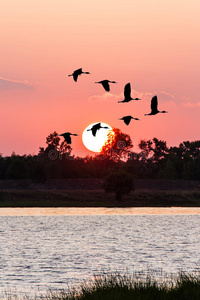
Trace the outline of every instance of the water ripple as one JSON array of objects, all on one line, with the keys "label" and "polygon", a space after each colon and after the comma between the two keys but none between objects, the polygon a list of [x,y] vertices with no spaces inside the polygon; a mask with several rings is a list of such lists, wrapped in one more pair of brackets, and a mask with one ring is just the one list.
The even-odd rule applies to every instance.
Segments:
[{"label": "water ripple", "polygon": [[4,293],[6,289],[15,287],[20,290],[26,292],[39,290],[43,291],[49,288],[60,288],[91,276],[95,273],[105,271],[115,271],[124,272],[127,267],[130,272],[151,269],[157,270],[161,269],[165,272],[171,273],[183,269],[187,271],[192,271],[200,267],[200,256],[199,252],[200,246],[200,215],[77,215],[64,216],[0,216],[0,237],[1,241],[0,254],[0,281],[1,285],[0,293]]}]

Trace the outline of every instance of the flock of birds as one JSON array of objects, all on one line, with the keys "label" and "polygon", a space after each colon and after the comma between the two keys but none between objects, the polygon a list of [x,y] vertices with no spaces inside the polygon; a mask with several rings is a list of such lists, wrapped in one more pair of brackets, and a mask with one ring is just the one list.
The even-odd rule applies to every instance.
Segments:
[{"label": "flock of birds", "polygon": [[[130,101],[133,100],[137,101],[142,99],[136,98],[132,98],[131,95],[131,87],[130,83],[127,83],[124,88],[124,100],[120,101],[117,102],[120,103],[125,103]],[[151,112],[147,114],[145,114],[145,116],[150,115],[155,115],[159,113],[167,113],[167,111],[159,111],[158,108],[158,101],[157,96],[154,96],[151,100]],[[77,82],[78,77],[82,74],[91,74],[88,72],[84,72],[83,73],[82,68],[80,68],[76,70],[71,74],[67,76],[73,76],[74,81]],[[103,81],[95,82],[96,83],[102,84],[103,88],[108,92],[110,91],[110,83],[116,83],[118,82],[107,80],[101,80]],[[94,125],[87,131],[91,131],[93,136],[96,136],[96,132],[102,128],[108,129],[108,127],[104,126],[106,127],[101,126],[101,123],[98,123]],[[60,134],[60,136],[63,136],[67,143],[71,145],[71,136],[78,136],[77,134],[73,134],[69,132],[65,132],[67,133]],[[129,125],[131,119],[138,120],[140,119],[133,117],[130,115],[121,118],[118,120],[123,120],[126,125]]]}]

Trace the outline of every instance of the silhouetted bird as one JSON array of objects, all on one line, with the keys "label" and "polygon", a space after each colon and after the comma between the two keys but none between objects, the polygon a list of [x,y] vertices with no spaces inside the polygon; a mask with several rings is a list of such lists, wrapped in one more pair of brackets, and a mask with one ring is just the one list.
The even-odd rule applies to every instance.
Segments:
[{"label": "silhouetted bird", "polygon": [[102,128],[109,129],[109,127],[105,126],[106,127],[101,126],[101,123],[98,123],[94,125],[93,124],[92,128],[86,130],[89,131],[90,131],[91,129],[93,136],[97,136],[96,135],[97,130],[100,130]]},{"label": "silhouetted bird", "polygon": [[158,113],[167,113],[167,111],[160,111],[157,109],[158,105],[158,103],[157,96],[154,96],[151,100],[151,112],[149,114],[145,114],[145,116],[148,115],[156,115]]},{"label": "silhouetted bird", "polygon": [[135,118],[131,116],[124,116],[124,117],[119,119],[119,120],[123,120],[126,125],[130,125],[129,124],[131,120],[131,119],[138,120],[140,119],[136,118]]},{"label": "silhouetted bird", "polygon": [[130,83],[129,83],[125,85],[124,90],[124,100],[122,101],[118,101],[118,103],[128,102],[132,100],[142,100],[138,98],[132,98],[131,95],[131,87]]},{"label": "silhouetted bird", "polygon": [[94,83],[98,83],[102,84],[102,85],[106,91],[110,91],[110,87],[109,83],[118,83],[114,81],[105,80],[101,80],[103,81],[96,82]]},{"label": "silhouetted bird", "polygon": [[63,136],[65,140],[68,144],[71,144],[71,135],[75,136],[79,136],[77,134],[73,134],[69,132],[65,132],[67,133],[60,134],[60,136]]},{"label": "silhouetted bird", "polygon": [[73,76],[74,81],[77,82],[77,79],[79,75],[84,74],[91,74],[88,72],[84,72],[83,73],[82,68],[76,70],[71,74],[67,76]]}]

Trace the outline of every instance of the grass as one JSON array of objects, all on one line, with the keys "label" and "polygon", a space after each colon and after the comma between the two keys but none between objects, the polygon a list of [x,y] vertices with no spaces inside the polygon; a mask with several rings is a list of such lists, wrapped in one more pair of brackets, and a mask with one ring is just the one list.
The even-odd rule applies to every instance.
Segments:
[{"label": "grass", "polygon": [[186,207],[200,207],[200,191],[190,190],[186,191],[174,190],[137,190],[123,197],[121,202],[116,201],[114,194],[107,194],[102,190],[50,190],[41,191],[31,190],[0,190],[0,207],[169,207],[173,206]]},{"label": "grass", "polygon": [[[50,291],[45,295],[34,296],[36,297],[33,299],[66,300],[180,300],[200,300],[200,275],[193,275],[182,272],[178,276],[164,279],[160,281],[156,280],[153,275],[149,275],[145,278],[141,277],[136,274],[132,276],[128,275],[110,274],[98,276],[94,276],[94,280],[87,282],[83,282],[80,286],[66,290],[55,292]],[[31,299],[27,295],[25,299]]]}]

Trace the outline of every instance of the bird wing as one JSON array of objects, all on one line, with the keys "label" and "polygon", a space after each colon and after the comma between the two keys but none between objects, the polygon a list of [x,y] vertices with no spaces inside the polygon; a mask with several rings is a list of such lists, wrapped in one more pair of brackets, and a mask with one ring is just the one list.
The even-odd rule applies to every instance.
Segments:
[{"label": "bird wing", "polygon": [[76,83],[77,81],[77,79],[79,74],[76,72],[73,73],[73,78]]},{"label": "bird wing", "polygon": [[93,136],[96,136],[97,129],[98,131],[101,127],[101,123],[98,123],[94,125],[91,129]]},{"label": "bird wing", "polygon": [[62,135],[67,143],[70,144],[71,144],[71,138],[69,134],[67,133],[63,134]]},{"label": "bird wing", "polygon": [[107,81],[103,81],[102,84],[103,86],[106,91],[110,91],[110,87],[108,82]]},{"label": "bird wing", "polygon": [[124,94],[125,98],[130,98],[131,94],[131,87],[130,83],[129,83],[125,85],[124,90]]},{"label": "bird wing", "polygon": [[129,124],[131,120],[131,118],[129,117],[124,117],[123,119],[125,124],[128,125],[129,125]]},{"label": "bird wing", "polygon": [[82,68],[80,68],[74,71],[79,75],[82,74]]},{"label": "bird wing", "polygon": [[91,129],[93,136],[96,136],[97,129],[98,128],[94,127]]},{"label": "bird wing", "polygon": [[71,137],[69,135],[66,140],[68,144],[71,144]]},{"label": "bird wing", "polygon": [[77,81],[78,76],[82,74],[83,72],[82,73],[82,68],[80,68],[76,70],[73,72],[73,77],[74,81],[78,82]]},{"label": "bird wing", "polygon": [[151,100],[151,110],[153,111],[157,111],[158,102],[157,97],[158,96],[154,96]]}]

